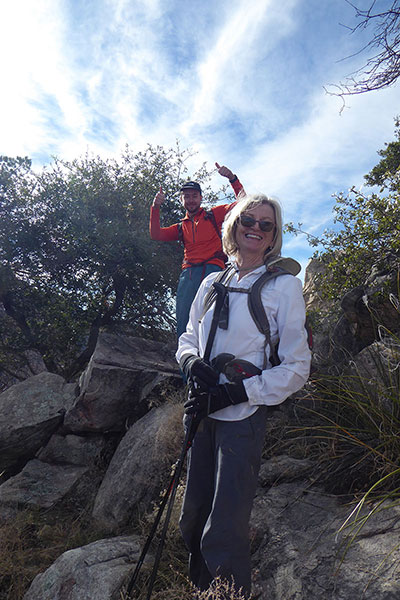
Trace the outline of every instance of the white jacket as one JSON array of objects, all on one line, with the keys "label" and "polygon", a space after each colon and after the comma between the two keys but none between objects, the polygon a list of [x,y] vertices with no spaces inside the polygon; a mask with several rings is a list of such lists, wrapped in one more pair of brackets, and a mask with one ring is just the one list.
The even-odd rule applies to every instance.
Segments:
[{"label": "white jacket", "polygon": [[[304,385],[309,375],[311,355],[308,345],[305,327],[305,307],[303,298],[301,281],[293,275],[281,275],[268,281],[262,288],[262,300],[270,326],[272,343],[279,341],[279,355],[281,362],[280,366],[272,367],[269,360],[261,375],[252,377],[243,381],[248,397],[248,402],[230,406],[211,414],[210,417],[220,420],[233,421],[240,420],[248,417],[256,411],[259,405],[278,405]],[[236,358],[246,359],[262,370],[265,336],[259,332],[248,310],[248,293],[229,292],[229,325],[227,331],[218,327],[212,348],[210,359],[224,352],[234,354]],[[200,321],[204,304],[204,299],[218,273],[212,273],[203,280],[191,307],[189,322],[185,333],[180,336],[176,357],[179,362],[183,356],[192,354],[203,357],[215,305],[214,303]],[[264,271],[264,265],[242,277],[239,282],[236,272],[229,283],[229,287],[238,287],[249,288]],[[220,375],[220,383],[227,382],[225,375]],[[267,345],[267,359],[271,350]]]}]

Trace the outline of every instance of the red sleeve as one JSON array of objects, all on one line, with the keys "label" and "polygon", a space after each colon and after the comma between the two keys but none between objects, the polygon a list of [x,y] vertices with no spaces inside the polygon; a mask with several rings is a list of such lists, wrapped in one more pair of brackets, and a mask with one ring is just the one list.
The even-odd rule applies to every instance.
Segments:
[{"label": "red sleeve", "polygon": [[242,185],[242,184],[238,178],[237,178],[232,182],[230,182],[235,194],[236,198],[242,197],[242,196],[246,195],[246,193]]},{"label": "red sleeve", "polygon": [[179,228],[177,223],[168,227],[160,227],[160,208],[151,206],[150,215],[150,222],[149,227],[150,235],[151,239],[159,241],[175,241],[179,239]]},{"label": "red sleeve", "polygon": [[246,193],[239,179],[238,178],[234,181],[230,183],[235,193],[237,200],[230,204],[220,205],[211,209],[214,213],[218,226],[221,226],[227,213],[235,206],[240,199],[246,195]]}]

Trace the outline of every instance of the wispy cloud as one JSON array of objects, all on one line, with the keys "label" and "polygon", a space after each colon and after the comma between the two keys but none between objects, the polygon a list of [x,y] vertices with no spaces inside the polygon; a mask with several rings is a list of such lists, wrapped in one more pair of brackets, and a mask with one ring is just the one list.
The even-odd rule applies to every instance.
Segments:
[{"label": "wispy cloud", "polygon": [[[340,116],[340,101],[324,92],[324,85],[337,82],[362,63],[361,57],[340,61],[361,48],[368,32],[360,31],[361,39],[351,35],[339,23],[350,24],[355,12],[345,0],[324,3],[319,0],[228,0],[196,2],[192,0],[88,0],[81,2],[70,0],[18,0],[0,3],[0,50],[3,57],[0,72],[3,85],[0,97],[0,154],[28,154],[40,164],[49,160],[51,154],[71,159],[88,150],[108,156],[119,153],[128,142],[135,151],[150,143],[173,147],[178,137],[182,147],[190,146],[199,152],[192,160],[193,170],[206,159],[211,166],[215,160],[229,165],[240,175],[249,191],[260,190],[278,197],[283,203],[286,220],[303,221],[307,230],[318,233],[331,222],[332,193],[363,183],[362,176],[377,162],[376,152],[393,135],[393,118],[398,111],[397,88],[349,99],[349,105]],[[302,239],[286,239],[285,244],[303,259],[310,250]],[[215,187],[221,182],[216,174]]]}]

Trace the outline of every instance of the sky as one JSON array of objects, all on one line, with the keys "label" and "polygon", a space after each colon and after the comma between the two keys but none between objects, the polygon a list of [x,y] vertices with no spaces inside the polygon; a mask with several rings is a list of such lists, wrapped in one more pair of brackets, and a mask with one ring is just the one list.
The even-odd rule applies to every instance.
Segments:
[{"label": "sky", "polygon": [[[142,0],[0,0],[0,74],[2,85],[0,97],[0,155],[31,157],[34,167],[40,169],[55,157],[70,160],[89,152],[107,158],[120,156],[127,143],[134,152],[145,149],[148,143],[169,148],[179,144],[196,152],[191,160],[193,172],[205,161],[211,170],[216,160],[238,174],[248,193],[262,192],[281,201],[285,221],[301,222],[305,230],[317,236],[332,225],[333,194],[364,186],[363,176],[380,160],[377,151],[394,138],[394,117],[400,113],[398,84],[380,91],[348,97],[345,104],[333,93],[336,85],[363,65],[368,55],[360,51],[373,34],[367,29],[352,34],[350,28],[358,24],[353,7],[344,0]],[[304,268],[313,251],[304,237],[285,235],[283,253],[298,260]],[[216,172],[211,185],[217,190],[223,182]],[[353,0],[360,8],[369,6],[371,0]],[[378,6],[387,6],[389,0],[378,0]]]}]

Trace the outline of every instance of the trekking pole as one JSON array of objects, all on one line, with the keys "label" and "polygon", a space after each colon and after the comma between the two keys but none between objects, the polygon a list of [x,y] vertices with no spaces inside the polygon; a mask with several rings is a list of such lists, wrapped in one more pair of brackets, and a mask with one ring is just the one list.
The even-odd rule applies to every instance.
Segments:
[{"label": "trekking pole", "polygon": [[146,600],[150,600],[159,565],[168,527],[171,516],[177,489],[186,454],[191,445],[194,435],[192,435],[192,431],[194,415],[190,415],[188,421],[186,433],[180,456],[176,464],[175,477],[172,488],[168,507],[161,535],[161,538],[157,550],[152,572],[149,582]]},{"label": "trekking pole", "polygon": [[179,479],[182,469],[185,456],[191,444],[193,437],[191,434],[193,419],[191,418],[189,422],[181,452],[179,459],[175,464],[172,476],[166,491],[165,492],[157,514],[138,561],[134,572],[127,586],[127,592],[129,596],[133,589],[153,539],[169,498],[172,491],[175,498],[177,484],[177,480]]},{"label": "trekking pole", "polygon": [[134,572],[128,584],[127,589],[127,593],[130,594],[133,589],[146,556],[160,521],[169,497],[175,477],[175,468],[170,482],[165,492],[157,514],[138,561]]},{"label": "trekking pole", "polygon": [[[136,582],[139,573],[161,518],[169,497],[170,497],[169,503],[162,531],[161,536],[149,582],[146,600],[150,600],[159,565],[169,523],[176,494],[178,484],[187,452],[191,445],[197,428],[193,428],[195,415],[189,415],[186,433],[179,459],[175,464],[175,469],[168,488],[164,496],[157,515],[146,542],[131,579],[128,584],[126,593],[130,594]],[[203,358],[209,364],[210,355],[218,324],[219,317],[226,297],[227,291],[225,286],[214,281],[214,285],[217,295],[213,317]]]}]

